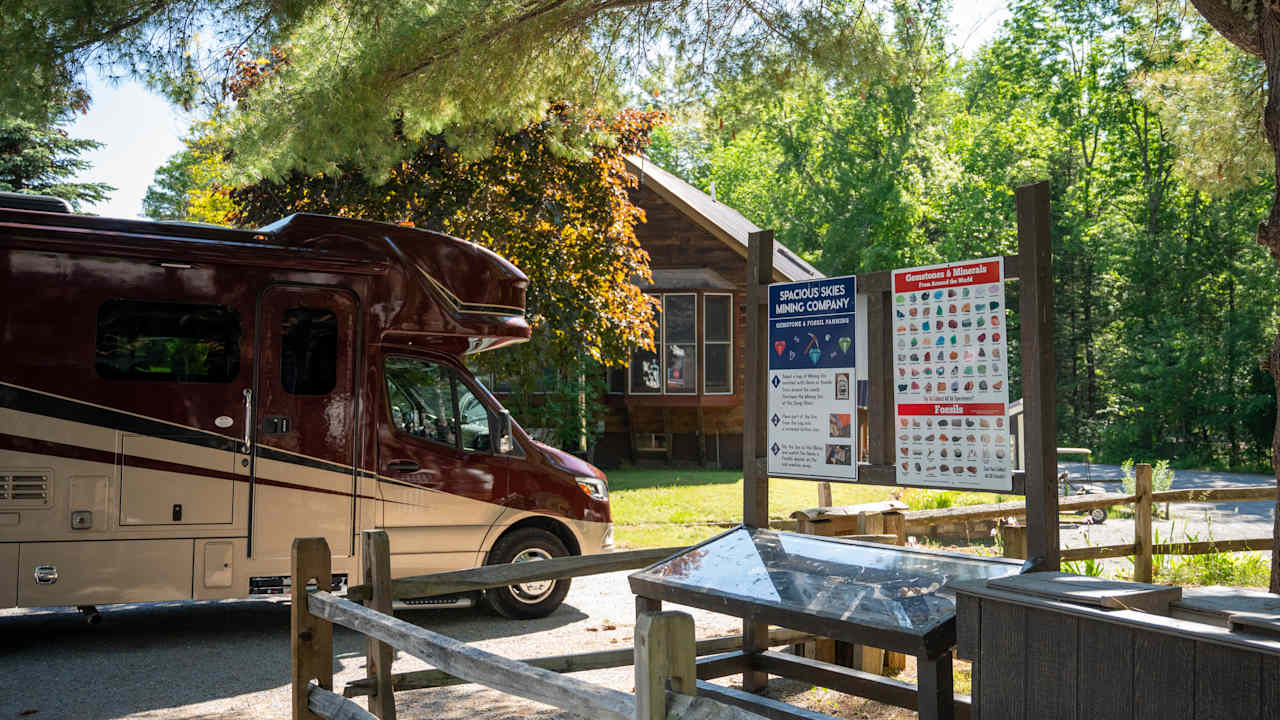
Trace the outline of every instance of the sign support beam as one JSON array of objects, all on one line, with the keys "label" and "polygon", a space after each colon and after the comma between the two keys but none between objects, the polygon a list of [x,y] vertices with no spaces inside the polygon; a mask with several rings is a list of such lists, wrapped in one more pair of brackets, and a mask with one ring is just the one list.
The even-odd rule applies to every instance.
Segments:
[{"label": "sign support beam", "polygon": [[[767,529],[769,525],[767,455],[767,361],[768,329],[767,311],[768,287],[772,279],[774,235],[771,230],[751,232],[748,237],[747,320],[743,454],[744,490],[743,523],[750,527]],[[743,651],[749,653],[767,650],[768,624],[743,620]],[[768,674],[757,671],[743,673],[743,688],[751,693],[763,690],[767,684]]]},{"label": "sign support beam", "polygon": [[1021,277],[1020,302],[1023,395],[1026,433],[1025,455],[1027,524],[1027,554],[1033,561],[1039,559],[1038,570],[1057,571],[1060,567],[1057,475],[1056,390],[1056,371],[1053,342],[1053,298],[1049,182],[1043,181],[1018,187],[1015,193]]}]

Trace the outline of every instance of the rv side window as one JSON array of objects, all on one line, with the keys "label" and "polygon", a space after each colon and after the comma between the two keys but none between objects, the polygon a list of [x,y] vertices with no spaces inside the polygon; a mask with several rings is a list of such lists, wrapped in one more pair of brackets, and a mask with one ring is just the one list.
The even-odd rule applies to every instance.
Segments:
[{"label": "rv side window", "polygon": [[452,373],[448,369],[437,364],[403,357],[387,357],[385,364],[385,376],[392,422],[398,431],[421,438],[457,447],[457,424],[454,406]]},{"label": "rv side window", "polygon": [[100,307],[97,320],[96,370],[103,378],[121,380],[152,380],[186,382],[230,382],[238,376],[240,363],[240,321],[238,312],[224,306],[126,300],[110,300]]},{"label": "rv side window", "polygon": [[298,395],[325,395],[332,391],[336,384],[337,369],[337,343],[338,331],[336,314],[330,309],[297,307],[287,310],[284,314],[281,331],[280,364],[282,385],[287,392]]}]

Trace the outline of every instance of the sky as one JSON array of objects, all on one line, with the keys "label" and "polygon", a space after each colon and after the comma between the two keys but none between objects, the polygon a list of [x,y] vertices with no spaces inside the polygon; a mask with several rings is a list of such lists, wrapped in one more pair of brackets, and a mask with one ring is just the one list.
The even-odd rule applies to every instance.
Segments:
[{"label": "sky", "polygon": [[[101,149],[83,155],[93,166],[76,178],[83,181],[107,182],[116,188],[107,201],[84,208],[89,212],[105,216],[130,218],[142,216],[142,199],[158,168],[173,154],[182,148],[181,139],[193,119],[162,98],[133,81],[107,82],[92,74],[89,79],[89,88],[93,101],[89,111],[67,129],[72,137],[95,139],[105,144]],[[954,0],[952,43],[968,56],[989,39],[1008,15],[1007,0]]]}]

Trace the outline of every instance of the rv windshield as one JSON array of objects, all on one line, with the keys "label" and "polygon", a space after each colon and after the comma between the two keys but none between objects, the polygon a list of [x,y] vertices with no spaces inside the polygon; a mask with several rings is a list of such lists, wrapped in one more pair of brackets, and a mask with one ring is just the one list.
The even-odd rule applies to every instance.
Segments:
[{"label": "rv windshield", "polygon": [[493,414],[450,367],[425,360],[403,357],[388,357],[386,361],[385,370],[391,416],[398,429],[410,435],[454,446],[467,451],[491,451]]}]

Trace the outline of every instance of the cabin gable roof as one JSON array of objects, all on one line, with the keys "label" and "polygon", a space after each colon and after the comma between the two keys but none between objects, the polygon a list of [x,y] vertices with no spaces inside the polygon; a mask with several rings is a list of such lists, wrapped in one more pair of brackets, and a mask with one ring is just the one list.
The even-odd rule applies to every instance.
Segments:
[{"label": "cabin gable roof", "polygon": [[[638,177],[642,186],[650,189],[699,226],[746,259],[748,251],[748,235],[761,229],[736,210],[712,198],[697,188],[661,168],[644,156],[628,155],[626,159],[628,169]],[[773,275],[775,281],[797,281],[822,278],[823,274],[788,248],[774,240]]]}]

